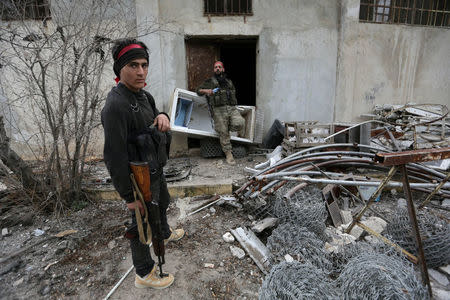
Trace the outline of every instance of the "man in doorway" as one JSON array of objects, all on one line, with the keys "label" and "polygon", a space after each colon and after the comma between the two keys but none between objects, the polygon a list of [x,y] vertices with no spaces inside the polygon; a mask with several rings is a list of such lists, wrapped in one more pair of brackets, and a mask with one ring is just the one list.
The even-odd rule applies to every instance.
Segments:
[{"label": "man in doorway", "polygon": [[[140,242],[136,219],[136,209],[144,214],[144,205],[135,196],[130,176],[131,172],[129,163],[133,161],[142,161],[147,162],[151,169],[151,183],[152,199],[159,204],[160,226],[164,243],[181,239],[184,235],[184,229],[171,230],[167,222],[167,210],[170,199],[163,170],[164,161],[161,157],[167,158],[162,150],[155,154],[151,149],[160,149],[160,144],[167,148],[167,144],[153,138],[155,135],[167,137],[170,129],[169,117],[165,113],[161,113],[157,110],[153,96],[143,89],[148,72],[149,58],[146,45],[134,39],[118,40],[113,46],[112,53],[114,63],[113,67],[118,84],[108,94],[105,105],[101,113],[101,119],[104,130],[104,160],[116,190],[125,201],[127,206],[131,213],[132,222],[125,236],[130,239],[130,245],[133,263],[136,271],[135,286],[139,288],[150,287],[160,289],[170,286],[175,278],[170,274],[161,278],[156,269],[155,263],[150,254],[149,245]],[[147,141],[146,148],[137,142],[143,140]],[[149,132],[153,133],[150,137]]]},{"label": "man in doorway", "polygon": [[232,148],[230,140],[230,131],[235,131],[239,132],[243,130],[245,121],[239,112],[236,107],[237,103],[235,92],[235,88],[231,80],[226,77],[224,65],[221,61],[216,61],[214,64],[214,76],[206,80],[197,88],[196,92],[200,95],[206,95],[207,101],[211,108],[214,122],[215,129],[219,136],[221,147],[226,156],[227,164],[234,165],[235,163],[232,152]]}]

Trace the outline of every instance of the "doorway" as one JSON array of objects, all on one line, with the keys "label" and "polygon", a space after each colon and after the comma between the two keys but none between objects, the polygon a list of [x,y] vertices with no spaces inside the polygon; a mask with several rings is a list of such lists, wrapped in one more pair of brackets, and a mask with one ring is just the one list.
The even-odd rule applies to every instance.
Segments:
[{"label": "doorway", "polygon": [[212,38],[190,37],[185,39],[186,46],[188,81],[188,90],[193,91],[206,79],[213,76],[213,65],[215,61],[219,60],[223,62],[227,76],[235,85],[238,104],[243,105],[256,106],[256,53],[257,37],[227,37]]}]

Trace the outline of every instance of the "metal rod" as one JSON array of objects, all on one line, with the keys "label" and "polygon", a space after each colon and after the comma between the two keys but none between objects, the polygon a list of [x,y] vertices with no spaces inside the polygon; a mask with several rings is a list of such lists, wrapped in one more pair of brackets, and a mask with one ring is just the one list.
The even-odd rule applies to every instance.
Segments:
[{"label": "metal rod", "polygon": [[[340,184],[346,186],[377,186],[385,180],[379,181],[356,181],[336,180],[332,180],[323,178],[317,179],[302,177],[278,176],[280,177],[274,177],[280,180],[296,181],[312,183],[335,184],[339,185]],[[435,183],[411,183],[411,188],[434,188],[439,184]],[[385,187],[401,187],[403,186],[402,182],[389,182],[385,184]],[[445,188],[450,188],[450,183],[446,183],[442,186]]]},{"label": "metal rod", "polygon": [[405,165],[400,165],[400,168],[403,175],[404,190],[407,202],[407,206],[411,224],[416,243],[416,246],[418,250],[418,255],[421,267],[422,279],[423,283],[428,286],[428,291],[430,296],[432,296],[432,291],[429,279],[427,267],[421,239],[416,215],[412,198],[412,195],[409,182],[407,171]]},{"label": "metal rod", "polygon": [[[131,266],[128,270],[116,284],[107,295],[103,300],[107,300],[111,296],[124,280],[132,270],[134,267],[135,266]],[[151,244],[150,245],[151,247]]]},{"label": "metal rod", "polygon": [[431,199],[441,188],[450,177],[450,171],[445,178],[439,183],[439,184],[428,196],[418,207],[420,209],[424,207]]},{"label": "metal rod", "polygon": [[324,138],[324,142],[325,141],[335,136],[352,129],[364,124],[369,123],[380,123],[385,125],[390,123],[382,122],[384,121],[374,120],[368,120],[349,127],[342,130],[329,136]]},{"label": "metal rod", "polygon": [[206,205],[201,207],[198,209],[194,211],[189,213],[189,214],[186,215],[189,216],[190,216],[210,206],[216,203],[220,200],[221,200],[220,196],[217,195],[215,196],[210,200],[214,200],[212,201]]},{"label": "metal rod", "polygon": [[354,226],[357,221],[358,223],[360,219],[365,212],[378,196],[381,192],[385,186],[394,175],[398,168],[397,166],[392,166],[388,174],[379,185],[377,189],[372,195],[367,202],[365,206],[358,214],[354,219],[350,225],[346,230],[346,233],[349,233]]},{"label": "metal rod", "polygon": [[391,241],[377,232],[373,230],[369,227],[359,222],[356,222],[356,225],[360,227],[366,231],[370,234],[378,238],[387,244],[395,248],[405,254],[408,259],[412,262],[416,264],[418,263],[418,258],[409,252],[407,251],[397,244]]},{"label": "metal rod", "polygon": [[385,128],[389,136],[392,141],[393,144],[397,151],[401,151],[400,146],[399,148],[398,143],[397,141],[390,130],[386,125]]}]

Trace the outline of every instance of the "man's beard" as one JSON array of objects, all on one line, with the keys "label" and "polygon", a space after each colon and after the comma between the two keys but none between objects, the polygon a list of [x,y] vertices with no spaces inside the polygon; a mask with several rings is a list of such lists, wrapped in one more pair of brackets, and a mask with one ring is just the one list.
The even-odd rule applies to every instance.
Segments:
[{"label": "man's beard", "polygon": [[228,85],[226,79],[226,73],[224,72],[219,73],[221,74],[217,74],[216,72],[215,76],[219,83],[219,86],[222,87],[227,87]]}]

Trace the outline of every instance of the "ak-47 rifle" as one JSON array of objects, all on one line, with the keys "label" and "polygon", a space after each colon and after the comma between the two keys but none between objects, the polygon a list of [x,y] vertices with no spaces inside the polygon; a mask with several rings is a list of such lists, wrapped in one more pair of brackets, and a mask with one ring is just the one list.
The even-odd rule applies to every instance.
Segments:
[{"label": "ak-47 rifle", "polygon": [[[133,188],[135,195],[135,199],[141,202],[144,208],[144,214],[142,219],[139,208],[135,208],[136,219],[138,227],[139,237],[140,241],[145,244],[150,244],[151,241],[155,255],[158,257],[158,264],[160,271],[160,277],[168,276],[169,275],[162,272],[162,265],[166,263],[164,257],[165,253],[164,238],[162,232],[159,203],[152,196],[152,192],[150,188],[151,181],[149,164],[146,162],[130,162],[130,166],[132,173],[130,176],[133,184]],[[146,236],[144,232],[143,224],[146,224]]]}]

